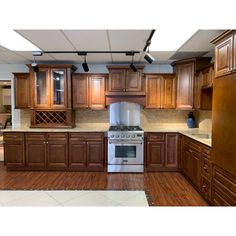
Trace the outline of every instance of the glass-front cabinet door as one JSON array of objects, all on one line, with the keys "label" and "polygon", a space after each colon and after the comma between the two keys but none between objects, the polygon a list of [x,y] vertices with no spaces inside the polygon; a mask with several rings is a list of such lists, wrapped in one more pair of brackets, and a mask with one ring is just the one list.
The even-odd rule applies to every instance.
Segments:
[{"label": "glass-front cabinet door", "polygon": [[50,107],[50,93],[49,88],[50,90],[49,77],[49,70],[47,69],[39,69],[39,72],[35,73],[35,82],[36,86],[35,93],[35,107],[40,108],[46,108]]},{"label": "glass-front cabinet door", "polygon": [[66,106],[65,102],[66,104],[65,96],[66,98],[66,70],[64,69],[52,69],[51,74],[51,88],[52,86],[51,95],[52,107],[64,108]]}]

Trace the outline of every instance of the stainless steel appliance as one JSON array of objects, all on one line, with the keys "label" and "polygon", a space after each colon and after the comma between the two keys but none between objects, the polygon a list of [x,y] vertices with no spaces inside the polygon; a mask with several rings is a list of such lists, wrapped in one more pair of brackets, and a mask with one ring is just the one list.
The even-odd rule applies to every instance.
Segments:
[{"label": "stainless steel appliance", "polygon": [[111,126],[108,133],[108,172],[144,172],[144,131],[138,126],[128,126],[118,125],[116,126]]}]

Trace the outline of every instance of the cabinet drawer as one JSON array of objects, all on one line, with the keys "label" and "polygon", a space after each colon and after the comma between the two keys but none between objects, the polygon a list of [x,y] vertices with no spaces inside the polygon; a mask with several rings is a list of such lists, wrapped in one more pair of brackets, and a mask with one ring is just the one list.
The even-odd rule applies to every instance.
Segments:
[{"label": "cabinet drawer", "polygon": [[91,140],[99,141],[103,141],[104,137],[104,134],[102,133],[70,133],[69,136],[70,140],[84,140],[88,141]]},{"label": "cabinet drawer", "polygon": [[208,158],[209,159],[210,159],[211,149],[211,148],[204,146],[203,147],[202,152],[204,156]]},{"label": "cabinet drawer", "polygon": [[67,133],[47,133],[47,140],[67,140],[67,135],[68,137]]},{"label": "cabinet drawer", "polygon": [[35,140],[45,140],[46,138],[46,137],[45,133],[26,133],[26,139],[27,141],[32,140],[32,141]]},{"label": "cabinet drawer", "polygon": [[203,176],[201,177],[201,181],[200,188],[201,186],[201,191],[206,199],[209,200],[210,200],[211,192],[211,185],[210,181],[205,178]]},{"label": "cabinet drawer", "polygon": [[160,133],[148,133],[148,138],[147,136],[148,141],[165,141],[165,134],[163,133],[164,134]]},{"label": "cabinet drawer", "polygon": [[224,191],[228,193],[230,195],[235,199],[236,199],[236,177],[227,172],[215,165],[214,164],[213,171],[213,182],[215,185],[220,187],[224,189]]},{"label": "cabinet drawer", "polygon": [[234,197],[234,199],[229,195],[226,193],[225,193],[224,189],[219,186],[215,186],[214,183],[212,186],[211,201],[214,205],[219,206],[236,206],[236,201]]},{"label": "cabinet drawer", "polygon": [[197,153],[200,153],[201,151],[201,145],[190,139],[186,138],[184,140],[184,145]]},{"label": "cabinet drawer", "polygon": [[24,133],[4,133],[4,141],[9,141],[7,140],[16,141],[23,141],[24,139]]},{"label": "cabinet drawer", "polygon": [[212,167],[211,163],[207,157],[206,159],[203,155],[202,160],[201,167],[201,171],[202,175],[203,175],[210,180],[211,179]]}]

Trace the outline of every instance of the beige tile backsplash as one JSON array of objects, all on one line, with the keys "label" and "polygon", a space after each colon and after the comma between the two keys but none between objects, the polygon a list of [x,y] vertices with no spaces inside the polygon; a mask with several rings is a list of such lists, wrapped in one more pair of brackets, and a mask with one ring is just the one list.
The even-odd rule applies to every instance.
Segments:
[{"label": "beige tile backsplash", "polygon": [[[186,122],[187,116],[189,111],[173,110],[167,110],[145,109],[141,109],[141,126],[145,127],[150,126],[166,126],[172,128],[172,127],[183,128],[187,128]],[[104,110],[100,111],[85,109],[78,109],[75,114],[76,120],[75,119],[76,126],[82,125],[87,126],[91,125],[92,126],[96,126],[100,127],[104,125],[109,126],[109,110]],[[211,119],[211,111],[195,111],[194,114],[196,118],[199,128],[203,129],[209,132],[211,131],[212,120]],[[21,110],[20,116],[21,120],[21,127],[30,127],[30,110]]]}]

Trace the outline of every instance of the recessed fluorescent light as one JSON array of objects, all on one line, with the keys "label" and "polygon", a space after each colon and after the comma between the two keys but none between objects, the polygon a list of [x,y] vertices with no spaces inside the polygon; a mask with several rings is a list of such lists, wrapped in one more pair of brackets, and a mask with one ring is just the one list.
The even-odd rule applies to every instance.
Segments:
[{"label": "recessed fluorescent light", "polygon": [[169,29],[157,29],[151,41],[150,50],[151,51],[175,51],[179,49],[197,30],[195,29]]},{"label": "recessed fluorescent light", "polygon": [[42,51],[34,45],[19,34],[13,30],[0,30],[1,37],[0,38],[0,45],[10,50],[15,51]]}]

